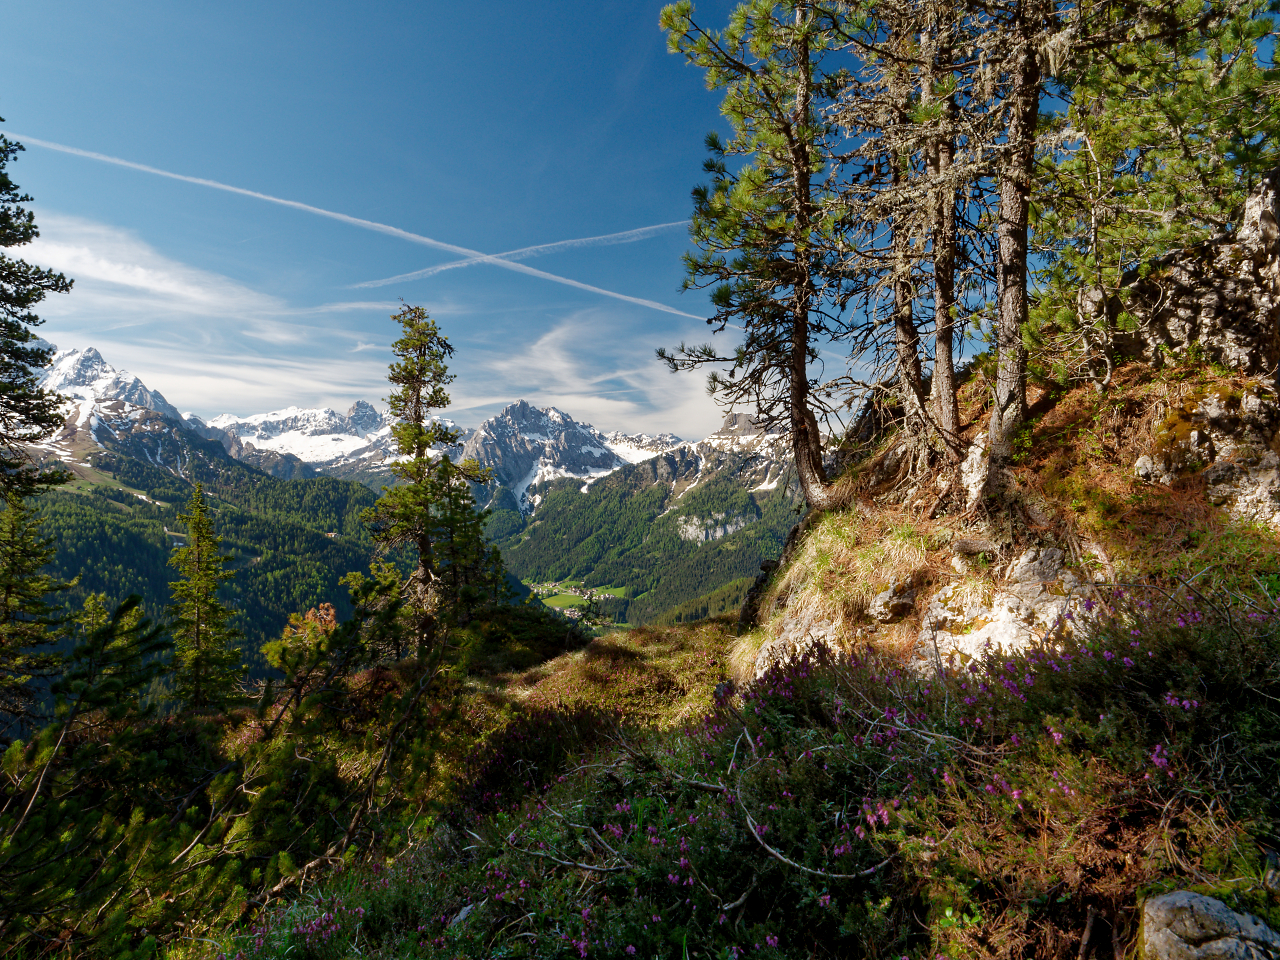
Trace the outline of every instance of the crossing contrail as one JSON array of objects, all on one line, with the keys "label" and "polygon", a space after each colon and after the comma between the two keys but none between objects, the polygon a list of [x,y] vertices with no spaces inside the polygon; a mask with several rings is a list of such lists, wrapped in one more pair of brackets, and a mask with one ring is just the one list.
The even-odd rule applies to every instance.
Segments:
[{"label": "crossing contrail", "polygon": [[557,252],[568,249],[629,243],[645,239],[659,232],[675,227],[687,226],[688,221],[677,221],[605,235],[567,240],[521,248],[492,255],[458,260],[395,276],[353,284],[352,288],[378,287],[398,282],[426,278],[444,271],[477,264],[502,260],[511,260]]},{"label": "crossing contrail", "polygon": [[[471,262],[482,262],[603,296],[700,321],[706,318],[653,301],[626,295],[539,270],[501,257],[440,241],[392,226],[208,179],[179,174],[116,157],[18,134],[5,132],[5,136],[10,139],[56,151],[176,180],[253,198],[298,210],[459,255]],[[563,241],[571,245],[577,241]]]}]

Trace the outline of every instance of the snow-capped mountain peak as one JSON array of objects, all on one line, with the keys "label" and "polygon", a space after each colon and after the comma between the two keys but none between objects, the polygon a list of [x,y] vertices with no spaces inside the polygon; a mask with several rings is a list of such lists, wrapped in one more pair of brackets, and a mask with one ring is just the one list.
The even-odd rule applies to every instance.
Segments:
[{"label": "snow-capped mountain peak", "polygon": [[96,403],[120,400],[151,410],[182,422],[182,415],[157,391],[149,389],[136,377],[107,363],[96,349],[89,347],[83,350],[75,349],[56,351],[40,380],[41,386],[77,401]]}]

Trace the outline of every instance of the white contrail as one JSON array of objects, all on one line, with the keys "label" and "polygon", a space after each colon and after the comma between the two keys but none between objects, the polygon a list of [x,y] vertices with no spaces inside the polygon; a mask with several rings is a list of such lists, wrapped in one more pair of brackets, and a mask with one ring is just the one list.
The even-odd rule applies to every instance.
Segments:
[{"label": "white contrail", "polygon": [[426,278],[444,271],[486,262],[520,259],[581,247],[623,244],[641,240],[661,231],[676,227],[687,226],[688,221],[679,221],[634,229],[612,234],[568,240],[521,248],[497,254],[454,261],[395,276],[353,284],[352,288],[378,287],[398,282]]},{"label": "white contrail", "polygon": [[706,319],[651,300],[634,297],[597,287],[464,247],[439,241],[392,226],[348,215],[203,178],[179,174],[119,158],[5,131],[5,136],[12,140],[185,182],[196,184],[281,205],[456,254],[468,259],[483,262],[618,300],[693,319]]}]

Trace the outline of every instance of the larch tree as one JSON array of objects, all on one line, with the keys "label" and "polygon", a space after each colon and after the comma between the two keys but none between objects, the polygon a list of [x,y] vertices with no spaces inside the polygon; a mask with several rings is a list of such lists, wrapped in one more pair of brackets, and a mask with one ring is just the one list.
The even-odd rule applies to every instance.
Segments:
[{"label": "larch tree", "polygon": [[222,538],[215,534],[201,484],[197,484],[184,512],[178,519],[187,525],[187,545],[176,550],[168,563],[182,574],[179,580],[170,583],[175,645],[175,686],[178,699],[194,710],[219,710],[237,697],[245,672],[235,641],[240,634],[230,626],[232,612],[218,597],[219,590],[234,574],[225,568],[230,556],[220,552]]},{"label": "larch tree", "polygon": [[844,335],[838,286],[833,275],[832,254],[838,234],[830,165],[833,129],[823,110],[836,86],[836,36],[844,15],[837,3],[801,0],[779,3],[751,0],[738,6],[724,31],[708,31],[694,22],[692,2],[683,0],[664,9],[660,18],[671,49],[705,71],[708,88],[725,91],[721,109],[733,131],[727,142],[715,134],[708,135],[710,185],[694,189],[691,236],[698,250],[686,256],[686,289],[711,287],[714,316],[706,321],[719,333],[731,326],[743,330],[740,344],[730,353],[707,344],[657,352],[674,372],[710,366],[709,390],[722,404],[753,406],[759,424],[786,426],[803,494],[812,509],[826,509],[837,500],[824,466],[824,443],[817,417],[826,410],[818,369],[820,345]]}]

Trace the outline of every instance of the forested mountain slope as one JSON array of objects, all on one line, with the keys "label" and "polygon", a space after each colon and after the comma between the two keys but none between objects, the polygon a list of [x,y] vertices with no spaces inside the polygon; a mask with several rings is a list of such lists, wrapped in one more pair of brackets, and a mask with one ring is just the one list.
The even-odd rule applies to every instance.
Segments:
[{"label": "forested mountain slope", "polygon": [[204,485],[224,550],[233,556],[234,580],[224,589],[226,601],[238,612],[235,625],[243,634],[242,645],[253,663],[263,642],[277,635],[292,614],[328,602],[347,615],[346,590],[337,582],[346,573],[367,568],[374,548],[358,516],[377,499],[373,492],[357,482],[325,477],[291,480],[279,479],[229,456],[220,443],[202,438],[161,413],[118,400],[97,404],[91,416],[79,417],[83,403],[74,406],[64,428],[43,453],[67,463],[76,478],[70,486],[40,499],[45,531],[58,548],[50,570],[66,580],[78,579],[69,599],[74,603],[90,592],[104,592],[112,605],[137,592],[148,615],[160,616],[169,602],[168,585],[176,576],[167,564],[173,546],[182,544],[185,527],[177,517],[197,482]]},{"label": "forested mountain slope", "polygon": [[586,486],[575,480],[558,480],[537,486],[538,510],[526,524],[514,511],[495,511],[489,528],[513,573],[534,581],[581,580],[587,586],[625,587],[624,597],[602,600],[603,612],[621,621],[643,623],[740,579],[756,577],[763,562],[775,560],[798,516],[794,479],[788,481],[784,465],[770,454],[769,437],[749,429],[735,433],[732,426],[709,440],[627,466]]}]

